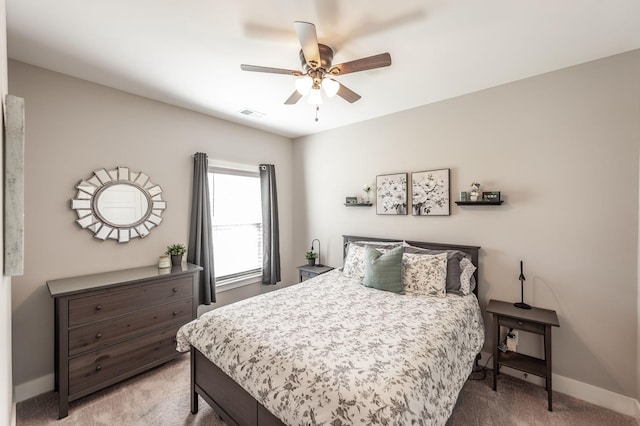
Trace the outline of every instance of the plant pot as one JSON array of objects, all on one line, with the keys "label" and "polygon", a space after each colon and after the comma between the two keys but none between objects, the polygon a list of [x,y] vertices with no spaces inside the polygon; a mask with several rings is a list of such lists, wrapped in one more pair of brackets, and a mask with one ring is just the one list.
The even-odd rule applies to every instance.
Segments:
[{"label": "plant pot", "polygon": [[308,261],[308,265],[310,266],[314,266],[315,264],[316,259],[307,259]]},{"label": "plant pot", "polygon": [[172,265],[177,266],[181,265],[182,261],[182,255],[171,255],[171,259]]}]

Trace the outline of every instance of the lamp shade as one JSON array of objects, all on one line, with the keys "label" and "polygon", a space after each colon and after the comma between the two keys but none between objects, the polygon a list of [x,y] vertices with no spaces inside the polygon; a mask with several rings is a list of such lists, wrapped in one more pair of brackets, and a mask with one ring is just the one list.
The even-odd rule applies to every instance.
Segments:
[{"label": "lamp shade", "polygon": [[314,105],[318,105],[322,104],[322,98],[320,89],[318,88],[319,89],[314,89],[310,90],[309,95],[307,101],[310,104]]},{"label": "lamp shade", "polygon": [[306,76],[304,77],[296,80],[294,84],[296,89],[298,93],[304,96],[308,94],[313,84],[313,80],[310,76]]},{"label": "lamp shade", "polygon": [[340,85],[338,82],[332,79],[328,78],[324,78],[322,82],[322,87],[328,97],[332,97],[336,95],[339,89]]}]

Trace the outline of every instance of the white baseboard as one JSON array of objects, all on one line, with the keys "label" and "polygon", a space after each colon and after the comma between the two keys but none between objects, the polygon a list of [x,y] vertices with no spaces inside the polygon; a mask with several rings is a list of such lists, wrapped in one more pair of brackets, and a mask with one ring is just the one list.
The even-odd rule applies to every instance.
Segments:
[{"label": "white baseboard", "polygon": [[[554,391],[557,391],[588,402],[635,418],[640,422],[640,402],[636,399],[600,388],[592,385],[559,375],[553,373],[552,378],[553,382],[552,387]],[[510,375],[544,387],[544,379],[530,374],[525,378],[523,372],[503,366],[500,370],[500,373]],[[488,360],[491,354],[482,352],[482,360]],[[492,369],[493,365],[491,360],[487,367]],[[486,361],[479,363],[483,366]]]},{"label": "white baseboard", "polygon": [[51,374],[45,375],[22,384],[16,385],[14,389],[14,394],[15,402],[17,403],[53,390],[55,385],[55,376],[52,372]]},{"label": "white baseboard", "polygon": [[[553,388],[554,390],[591,403],[595,404],[638,419],[640,425],[640,402],[636,399],[609,391],[598,387],[559,375],[553,373]],[[53,390],[55,377],[54,374],[49,374],[25,383],[15,386],[15,403],[20,402],[30,398]],[[525,379],[524,374],[520,371],[512,369],[503,366],[500,371],[503,373],[543,386],[544,380],[536,376],[530,375]],[[483,352],[480,364],[484,365],[489,358],[490,354]],[[493,367],[491,361],[487,368]]]}]

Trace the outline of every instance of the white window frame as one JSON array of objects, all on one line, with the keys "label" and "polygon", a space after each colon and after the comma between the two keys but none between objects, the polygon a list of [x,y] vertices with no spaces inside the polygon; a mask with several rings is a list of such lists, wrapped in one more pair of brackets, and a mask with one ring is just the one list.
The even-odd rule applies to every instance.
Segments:
[{"label": "white window frame", "polygon": [[[208,173],[222,172],[223,173],[245,176],[259,177],[259,166],[248,165],[215,160],[210,160],[209,162]],[[241,276],[232,277],[222,280],[216,280],[216,292],[222,292],[245,286],[262,282],[262,267],[259,271],[253,274],[244,274]],[[215,240],[213,240],[213,244],[215,245]]]}]

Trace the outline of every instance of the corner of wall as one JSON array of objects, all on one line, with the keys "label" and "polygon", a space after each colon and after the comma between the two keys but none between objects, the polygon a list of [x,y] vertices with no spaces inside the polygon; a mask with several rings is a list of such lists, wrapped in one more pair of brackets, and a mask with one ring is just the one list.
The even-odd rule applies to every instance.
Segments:
[{"label": "corner of wall", "polygon": [[[638,258],[636,263],[637,279],[636,285],[637,291],[636,307],[637,317],[636,331],[637,333],[637,342],[636,357],[637,361],[635,378],[636,376],[636,418],[640,420],[640,405],[637,400],[640,400],[640,197],[639,198],[639,204],[637,209],[639,226],[637,240],[637,254]],[[638,190],[640,195],[640,172],[638,175]],[[640,151],[638,161],[640,165]]]},{"label": "corner of wall", "polygon": [[[0,423],[16,425],[16,408],[13,388],[12,371],[12,311],[11,278],[4,276],[0,280],[0,321],[2,325],[0,329],[0,376],[5,378],[0,388]],[[8,92],[8,86],[6,21],[6,0],[0,0],[0,115],[4,117],[4,102],[5,96]],[[4,132],[0,132],[0,175],[4,175]],[[4,187],[0,184],[0,222],[4,222],[4,208],[3,203]],[[4,270],[4,247],[0,259],[0,270]],[[0,241],[4,241],[3,230],[0,226]],[[4,126],[4,118],[2,121]]]}]

